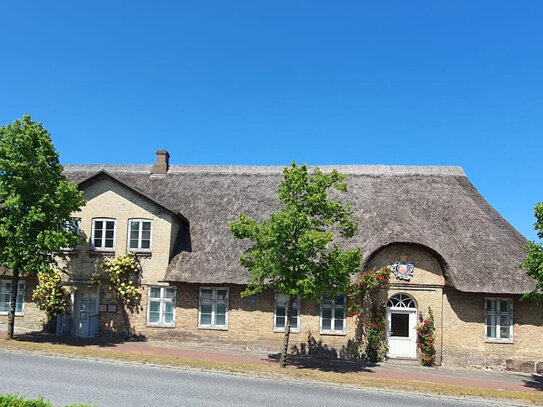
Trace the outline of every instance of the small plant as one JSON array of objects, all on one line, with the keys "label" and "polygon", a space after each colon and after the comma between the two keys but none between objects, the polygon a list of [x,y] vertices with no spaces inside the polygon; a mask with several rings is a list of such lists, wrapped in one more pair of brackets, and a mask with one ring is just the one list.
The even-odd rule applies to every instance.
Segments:
[{"label": "small plant", "polygon": [[435,363],[435,357],[436,353],[435,348],[435,328],[434,317],[432,309],[429,306],[428,310],[429,316],[417,327],[418,341],[418,347],[420,351],[421,363],[424,366],[433,366]]},{"label": "small plant", "polygon": [[32,296],[33,301],[34,301],[39,309],[45,311],[49,319],[50,320],[54,320],[56,316],[67,311],[69,303],[67,295],[61,284],[61,274],[59,270],[55,269],[51,269],[51,270],[38,273],[38,284],[34,290]]}]

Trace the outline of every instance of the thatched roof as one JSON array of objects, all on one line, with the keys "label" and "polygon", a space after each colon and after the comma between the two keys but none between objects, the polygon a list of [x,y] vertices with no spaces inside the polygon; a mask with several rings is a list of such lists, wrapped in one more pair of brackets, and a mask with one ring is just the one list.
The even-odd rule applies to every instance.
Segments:
[{"label": "thatched roof", "polygon": [[[372,254],[388,244],[406,242],[425,246],[435,254],[443,267],[448,285],[465,292],[522,293],[533,288],[533,283],[518,266],[524,257],[525,238],[520,234],[490,206],[469,181],[460,167],[355,166],[325,166],[320,168],[326,172],[334,168],[347,175],[348,193],[339,195],[343,201],[352,204],[360,229],[348,245],[362,247],[365,265]],[[257,219],[263,219],[267,213],[278,210],[277,189],[282,178],[282,167],[216,166],[171,166],[165,177],[150,177],[151,165],[67,165],[64,172],[72,182],[78,183],[103,170],[183,215],[190,223],[191,250],[178,253],[171,261],[164,277],[165,281],[217,284],[243,284],[248,281],[249,273],[239,265],[238,257],[249,242],[234,241],[228,225],[242,213]]]}]

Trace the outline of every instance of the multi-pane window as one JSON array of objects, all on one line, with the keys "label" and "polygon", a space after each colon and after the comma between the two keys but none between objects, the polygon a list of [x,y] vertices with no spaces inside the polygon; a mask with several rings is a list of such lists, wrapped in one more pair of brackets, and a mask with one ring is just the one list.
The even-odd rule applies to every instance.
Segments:
[{"label": "multi-pane window", "polygon": [[128,246],[129,250],[144,250],[146,251],[151,250],[152,222],[153,221],[147,220],[138,219],[129,220],[129,244]]},{"label": "multi-pane window", "polygon": [[177,288],[173,287],[149,286],[148,295],[148,314],[147,321],[148,325],[170,326],[174,326],[175,322],[176,289]]},{"label": "multi-pane window", "polygon": [[513,320],[512,299],[485,299],[485,313],[486,317],[485,330],[485,335],[487,340],[492,340],[508,342],[513,342]]},{"label": "multi-pane window", "polygon": [[[11,288],[11,281],[0,281],[0,313],[8,313],[10,308]],[[17,293],[16,304],[16,314],[23,315],[24,309],[25,281],[19,281]]]},{"label": "multi-pane window", "polygon": [[223,329],[227,329],[228,319],[228,289],[224,288],[200,288],[199,309],[199,322],[198,326],[202,328]]},{"label": "multi-pane window", "polygon": [[[79,236],[81,236],[80,222],[80,218],[72,218],[70,219],[65,221],[64,229],[69,232],[70,232],[74,235]],[[65,250],[69,250],[76,249],[75,245],[74,247],[67,247],[63,249]]]},{"label": "multi-pane window", "polygon": [[[280,331],[284,332],[286,325],[286,317],[288,304],[289,300],[289,296],[282,294],[277,294],[275,298],[274,317],[274,331]],[[293,303],[293,312],[291,318],[291,330],[295,332],[299,332],[299,306],[300,302],[298,297]]]},{"label": "multi-pane window", "polygon": [[115,219],[100,219],[96,218],[98,219],[93,219],[92,238],[92,245],[93,249],[102,250],[110,250],[114,249],[115,233],[115,229],[116,223]]},{"label": "multi-pane window", "polygon": [[323,295],[323,301],[321,307],[321,320],[320,329],[322,333],[345,333],[346,329],[345,316],[345,298],[344,294],[340,293],[335,295]]},{"label": "multi-pane window", "polygon": [[65,230],[68,231],[72,232],[73,234],[78,236],[81,235],[80,226],[80,218],[72,218],[70,219],[65,221]]}]

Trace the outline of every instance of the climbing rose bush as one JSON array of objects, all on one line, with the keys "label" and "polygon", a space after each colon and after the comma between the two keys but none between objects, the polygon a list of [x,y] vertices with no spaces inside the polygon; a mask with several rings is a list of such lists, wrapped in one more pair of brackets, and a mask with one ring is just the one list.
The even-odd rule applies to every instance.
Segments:
[{"label": "climbing rose bush", "polygon": [[435,357],[436,353],[435,348],[435,328],[434,317],[432,309],[429,306],[428,311],[429,315],[417,328],[418,343],[418,347],[420,352],[421,364],[424,366],[433,366],[435,363]]},{"label": "climbing rose bush", "polygon": [[[347,315],[352,317],[355,316],[362,318],[362,333],[363,337],[361,341],[365,349],[365,354],[366,358],[373,362],[383,361],[388,349],[386,341],[385,325],[386,311],[385,304],[377,305],[377,292],[381,289],[389,288],[390,267],[384,267],[377,270],[368,270],[363,273],[359,279],[351,285],[347,293]],[[364,305],[368,311],[368,315],[363,315]]]},{"label": "climbing rose bush", "polygon": [[69,303],[67,294],[63,288],[61,283],[61,274],[59,270],[51,269],[51,270],[40,272],[38,274],[38,284],[34,290],[32,296],[33,301],[34,301],[39,309],[45,311],[49,319],[53,319],[58,315],[64,313],[68,310]]},{"label": "climbing rose bush", "polygon": [[377,270],[368,270],[363,273],[360,278],[351,285],[347,293],[347,316],[359,316],[363,311],[364,301],[368,300],[370,296],[374,295],[379,289],[388,288],[389,285],[390,267],[384,267]]},{"label": "climbing rose bush", "polygon": [[133,312],[138,309],[142,295],[139,289],[140,266],[136,257],[131,253],[127,253],[112,259],[106,258],[103,262],[100,267],[106,276],[111,290],[112,290],[120,305],[126,307],[127,310]]}]

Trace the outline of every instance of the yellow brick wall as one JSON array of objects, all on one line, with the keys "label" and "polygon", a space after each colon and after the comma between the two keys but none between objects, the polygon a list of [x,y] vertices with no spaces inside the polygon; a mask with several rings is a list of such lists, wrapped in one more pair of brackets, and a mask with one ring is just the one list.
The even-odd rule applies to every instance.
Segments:
[{"label": "yellow brick wall", "polygon": [[[443,342],[443,356],[444,364],[503,369],[509,368],[508,364],[512,364],[516,361],[522,361],[539,362],[543,361],[543,322],[537,314],[543,310],[541,305],[537,305],[530,301],[520,301],[520,295],[499,295],[464,293],[450,289],[446,289],[444,295],[444,316],[445,322]],[[493,342],[485,341],[485,317],[484,302],[485,298],[508,298],[513,300],[513,343]]]},{"label": "yellow brick wall", "polygon": [[[279,350],[284,336],[283,332],[274,332],[273,328],[274,308],[274,293],[269,291],[259,294],[252,298],[241,298],[242,286],[202,286],[195,284],[177,284],[176,303],[175,327],[151,327],[146,325],[147,303],[147,287],[143,287],[142,311],[138,314],[133,316],[132,321],[137,332],[153,339],[171,341],[188,341],[206,344],[212,344],[219,343],[224,346],[234,346],[255,349]],[[338,356],[344,352],[348,340],[353,338],[354,334],[356,321],[348,317],[346,323],[347,331],[345,335],[332,335],[320,334],[320,304],[309,301],[302,300],[300,307],[300,332],[292,332],[290,338],[291,348],[295,346],[297,350],[308,349],[308,337],[316,347],[322,340],[321,352],[334,353]],[[207,329],[198,327],[198,313],[199,291],[200,287],[225,287],[229,290],[228,323],[228,330]]]},{"label": "yellow brick wall", "polygon": [[[133,191],[111,180],[103,180],[88,186],[83,194],[88,203],[79,212],[72,215],[81,219],[80,225],[85,243],[79,247],[77,252],[69,255],[65,261],[59,261],[60,266],[65,266],[73,280],[86,280],[98,269],[105,256],[114,257],[127,252],[128,219],[149,219],[153,221],[152,232],[152,251],[150,257],[144,254],[138,255],[143,269],[143,278],[142,283],[155,282],[163,278],[169,261],[175,238],[174,232],[178,230],[178,223],[170,212],[144,198]],[[113,252],[104,253],[90,251],[90,244],[93,218],[116,218],[115,248]]]},{"label": "yellow brick wall", "polygon": [[[36,277],[23,277],[19,280],[25,282],[25,294],[24,315],[16,315],[15,322],[15,331],[18,332],[41,331],[48,320],[44,311],[39,310],[34,302],[32,302],[32,293],[37,283]],[[5,315],[0,315],[0,331],[7,331],[8,320],[8,316],[4,314]],[[5,278],[4,281],[6,280],[11,281],[11,279]]]}]

